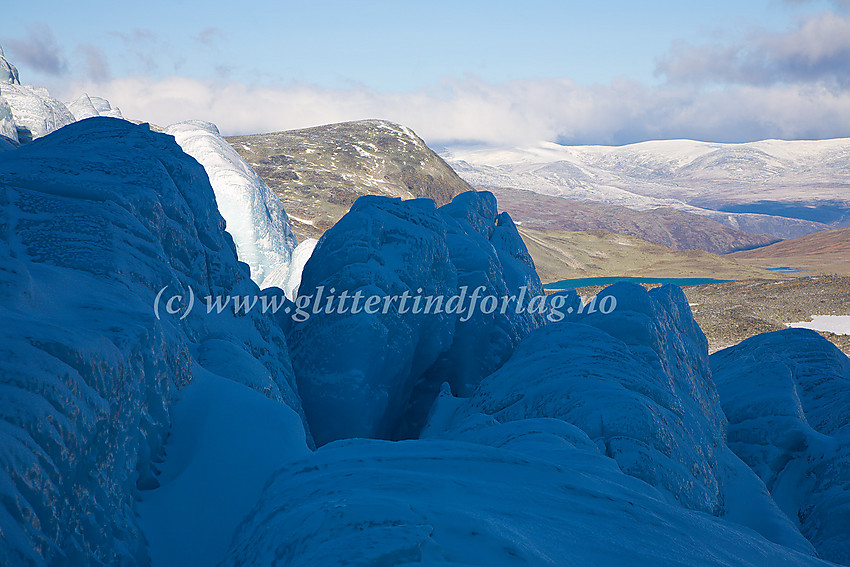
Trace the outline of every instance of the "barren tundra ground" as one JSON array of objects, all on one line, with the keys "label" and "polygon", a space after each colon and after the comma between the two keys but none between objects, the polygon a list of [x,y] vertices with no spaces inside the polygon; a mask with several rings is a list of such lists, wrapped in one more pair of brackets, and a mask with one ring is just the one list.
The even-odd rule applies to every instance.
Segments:
[{"label": "barren tundra ground", "polygon": [[[850,311],[850,277],[835,275],[817,275],[811,276],[773,280],[759,279],[704,285],[688,286],[683,288],[697,322],[707,336],[711,353],[736,344],[747,338],[762,333],[784,329],[788,323],[810,320],[812,315],[847,315]],[[819,332],[846,354],[850,354],[850,336]],[[603,286],[580,288],[579,292],[585,299],[599,292]],[[658,286],[647,284],[647,289]]]}]

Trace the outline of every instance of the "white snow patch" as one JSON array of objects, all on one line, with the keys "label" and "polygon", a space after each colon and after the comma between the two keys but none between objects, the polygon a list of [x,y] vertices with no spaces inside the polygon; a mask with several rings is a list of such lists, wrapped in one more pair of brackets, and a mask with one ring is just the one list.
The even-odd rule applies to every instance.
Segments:
[{"label": "white snow patch", "polygon": [[810,322],[798,322],[785,324],[786,326],[794,328],[803,328],[823,332],[828,332],[840,335],[850,335],[850,315],[813,315]]},{"label": "white snow patch", "polygon": [[289,218],[298,222],[302,224],[304,224],[312,226],[315,222],[312,220],[305,219],[289,214]]}]

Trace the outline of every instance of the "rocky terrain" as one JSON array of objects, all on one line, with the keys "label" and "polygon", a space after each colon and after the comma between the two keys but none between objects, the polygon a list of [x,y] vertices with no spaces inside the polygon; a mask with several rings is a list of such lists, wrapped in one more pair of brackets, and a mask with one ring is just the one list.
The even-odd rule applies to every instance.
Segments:
[{"label": "rocky terrain", "polygon": [[636,210],[625,207],[590,201],[576,201],[526,190],[497,187],[485,187],[495,194],[502,209],[510,214],[515,221],[523,227],[564,231],[603,230],[633,236],[677,250],[696,249],[719,254],[765,246],[778,240],[773,236],[752,234],[729,227],[707,217],[669,208],[661,208],[649,210]]},{"label": "rocky terrain", "polygon": [[[787,324],[802,321],[809,321],[812,315],[850,315],[850,277],[839,275],[817,275],[792,278],[772,279],[755,279],[713,284],[687,286],[682,288],[688,298],[695,319],[708,339],[710,353],[735,345],[748,338],[758,334],[787,328]],[[834,344],[846,354],[850,355],[850,336],[824,332],[818,333]],[[604,286],[583,287],[578,290],[582,297],[589,298],[602,290]],[[658,284],[648,284],[645,288],[655,288]]]},{"label": "rocky terrain", "polygon": [[535,267],[543,282],[553,282],[565,279],[604,276],[619,276],[733,279],[776,279],[777,275],[761,268],[725,256],[694,249],[679,251],[632,236],[601,230],[571,232],[531,229],[521,225],[519,231],[535,263]]},{"label": "rocky terrain", "polygon": [[[797,278],[790,278],[779,281],[756,280],[684,287],[696,320],[709,339],[710,350],[714,351],[734,345],[749,337],[757,334],[786,328],[786,324],[802,321],[809,321],[812,315],[850,315],[850,278],[837,275],[820,275]],[[850,353],[850,336],[821,332],[820,334],[832,342],[846,353]]]},{"label": "rocky terrain", "polygon": [[760,249],[738,252],[732,255],[736,260],[756,266],[770,267],[779,266],[790,266],[810,272],[832,273],[850,276],[850,227],[816,233],[795,239],[784,241]]},{"label": "rocky terrain", "polygon": [[227,138],[236,150],[280,198],[290,218],[293,229],[299,239],[317,238],[343,216],[358,197],[367,194],[405,198],[432,198],[438,206],[448,203],[455,196],[471,188],[411,130],[403,126],[380,120],[365,120],[314,127],[307,129]]}]

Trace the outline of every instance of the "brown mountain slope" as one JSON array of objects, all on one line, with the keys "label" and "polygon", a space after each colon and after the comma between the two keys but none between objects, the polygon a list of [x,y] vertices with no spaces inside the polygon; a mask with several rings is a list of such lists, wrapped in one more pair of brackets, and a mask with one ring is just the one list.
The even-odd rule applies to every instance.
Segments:
[{"label": "brown mountain slope", "polygon": [[567,232],[519,227],[519,231],[535,263],[537,271],[544,283],[566,279],[603,276],[615,276],[707,278],[736,280],[760,278],[765,279],[776,279],[776,274],[742,263],[725,256],[716,255],[700,250],[675,251],[665,246],[649,242],[634,236],[616,234],[606,231]]},{"label": "brown mountain slope", "polygon": [[820,232],[794,239],[783,241],[763,248],[730,254],[737,260],[756,266],[767,267],[790,266],[816,273],[829,273],[850,276],[850,227]]},{"label": "brown mountain slope", "polygon": [[539,194],[526,190],[484,187],[496,195],[501,210],[507,211],[517,223],[529,228],[550,229],[564,231],[603,230],[634,236],[678,250],[697,249],[718,254],[764,246],[777,241],[775,237],[767,235],[753,235],[728,227],[706,217],[666,208],[643,211],[634,210],[624,207],[586,201],[571,201],[559,197]]},{"label": "brown mountain slope", "polygon": [[364,120],[275,133],[229,137],[229,142],[281,199],[299,239],[306,237],[317,238],[344,215],[359,195],[372,194],[406,198],[431,198],[439,205],[449,202],[453,196],[472,189],[414,133],[406,127],[380,120]]}]

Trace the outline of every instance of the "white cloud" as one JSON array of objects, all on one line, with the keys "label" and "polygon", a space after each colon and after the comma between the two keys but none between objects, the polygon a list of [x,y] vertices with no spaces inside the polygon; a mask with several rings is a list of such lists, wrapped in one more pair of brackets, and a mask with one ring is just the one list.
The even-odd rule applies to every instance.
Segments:
[{"label": "white cloud", "polygon": [[454,141],[520,144],[542,140],[556,140],[568,143],[619,144],[648,139],[684,137],[717,141],[738,141],[771,138],[824,138],[850,136],[850,93],[817,84],[743,85],[719,90],[706,90],[688,86],[650,87],[627,79],[587,88],[566,79],[533,80],[491,84],[475,78],[448,81],[430,90],[411,93],[381,93],[365,88],[333,89],[304,84],[273,87],[175,77],[166,78],[135,77],[117,78],[101,83],[77,82],[59,95],[70,101],[83,91],[107,98],[129,118],[165,125],[187,119],[201,119],[215,122],[225,134],[259,133],[307,127],[327,123],[368,118],[386,119],[408,125],[431,144]]}]

